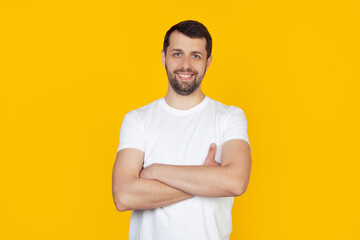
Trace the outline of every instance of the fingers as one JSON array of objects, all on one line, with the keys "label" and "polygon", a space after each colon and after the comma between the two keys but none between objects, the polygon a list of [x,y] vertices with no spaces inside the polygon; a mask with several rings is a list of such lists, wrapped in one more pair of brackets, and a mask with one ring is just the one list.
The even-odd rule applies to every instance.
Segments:
[{"label": "fingers", "polygon": [[208,154],[205,160],[205,164],[203,165],[212,166],[220,166],[220,164],[215,161],[216,145],[215,143],[212,143],[210,146]]},{"label": "fingers", "polygon": [[216,144],[214,143],[213,142],[210,146],[207,158],[211,158],[209,159],[214,160],[215,158],[216,148]]}]

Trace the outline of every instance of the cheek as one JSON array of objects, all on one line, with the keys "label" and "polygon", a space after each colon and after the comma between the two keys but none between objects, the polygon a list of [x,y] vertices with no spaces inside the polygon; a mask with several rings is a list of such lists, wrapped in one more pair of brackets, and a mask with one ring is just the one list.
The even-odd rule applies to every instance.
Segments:
[{"label": "cheek", "polygon": [[206,63],[200,63],[198,64],[197,64],[196,68],[199,73],[203,73],[206,69]]},{"label": "cheek", "polygon": [[165,60],[166,65],[169,70],[174,70],[175,69],[177,64],[173,61],[168,61],[170,60],[166,61]]}]

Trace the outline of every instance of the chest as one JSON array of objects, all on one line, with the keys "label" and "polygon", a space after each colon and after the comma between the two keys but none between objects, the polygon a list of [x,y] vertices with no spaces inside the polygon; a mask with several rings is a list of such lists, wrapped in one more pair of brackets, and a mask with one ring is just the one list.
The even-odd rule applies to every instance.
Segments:
[{"label": "chest", "polygon": [[[214,142],[218,144],[220,143],[221,130],[221,125],[216,115],[215,111],[204,111],[188,116],[181,116],[165,114],[161,117],[157,116],[148,120],[145,125],[145,149],[144,168],[154,163],[158,163],[178,165],[203,165],[209,149],[210,144]],[[221,146],[217,147],[216,161],[220,162]]]}]

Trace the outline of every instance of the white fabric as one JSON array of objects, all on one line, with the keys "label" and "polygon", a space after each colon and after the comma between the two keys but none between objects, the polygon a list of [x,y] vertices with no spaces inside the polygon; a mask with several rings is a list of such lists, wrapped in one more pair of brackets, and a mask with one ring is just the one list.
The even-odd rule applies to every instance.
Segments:
[{"label": "white fabric", "polygon": [[[225,142],[232,139],[241,139],[249,143],[247,132],[247,122],[243,111],[237,107],[224,105],[205,96],[204,100],[196,106],[188,110],[180,110],[169,107],[163,97],[145,106],[130,112],[125,116],[121,127],[118,151],[125,148],[135,148],[145,152],[144,167],[157,163],[180,165],[203,165],[211,143],[217,143],[216,161],[221,163],[221,145]],[[215,198],[194,196],[196,197],[167,206],[151,210],[137,211],[132,211],[130,223],[129,240],[218,240],[228,239],[232,229],[231,211],[234,198],[230,197]]]}]

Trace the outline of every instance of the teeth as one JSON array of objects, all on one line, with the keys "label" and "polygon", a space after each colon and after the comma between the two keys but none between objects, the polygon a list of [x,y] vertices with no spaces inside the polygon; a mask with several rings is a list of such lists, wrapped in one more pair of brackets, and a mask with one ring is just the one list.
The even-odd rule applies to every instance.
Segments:
[{"label": "teeth", "polygon": [[180,75],[178,76],[185,77],[190,77],[191,75],[178,74]]}]

